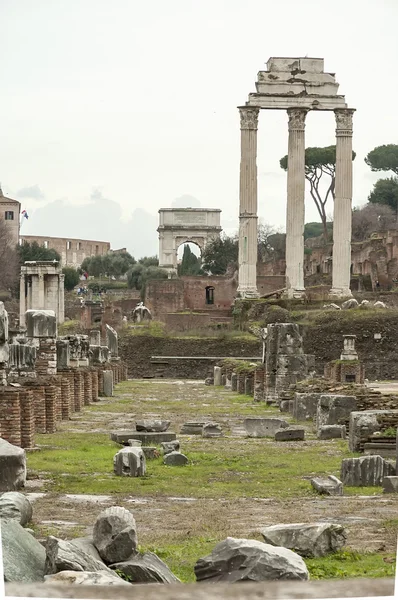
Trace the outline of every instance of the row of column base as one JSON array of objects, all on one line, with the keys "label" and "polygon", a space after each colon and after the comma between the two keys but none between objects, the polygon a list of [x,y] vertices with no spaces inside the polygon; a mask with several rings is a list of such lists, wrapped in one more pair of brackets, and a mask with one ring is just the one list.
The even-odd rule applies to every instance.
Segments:
[{"label": "row of column base", "polygon": [[[332,288],[329,292],[329,300],[338,300],[352,298],[353,296],[351,290],[348,288]],[[250,289],[237,289],[237,297],[241,299],[259,299],[260,295],[257,289],[250,288]],[[283,295],[290,299],[300,299],[306,297],[306,292],[305,288],[301,289],[292,289],[284,290]]]}]

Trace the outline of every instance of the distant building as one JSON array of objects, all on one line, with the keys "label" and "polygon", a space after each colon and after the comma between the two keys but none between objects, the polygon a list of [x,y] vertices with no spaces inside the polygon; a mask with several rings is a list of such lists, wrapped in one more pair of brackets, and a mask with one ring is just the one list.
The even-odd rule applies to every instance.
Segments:
[{"label": "distant building", "polygon": [[20,237],[20,244],[37,242],[41,246],[47,248],[56,250],[61,258],[61,264],[63,267],[68,266],[76,268],[80,267],[85,258],[100,255],[104,255],[111,251],[109,242],[67,238],[25,235]]},{"label": "distant building", "polygon": [[7,228],[9,232],[9,238],[10,244],[17,246],[19,241],[20,217],[20,212],[21,206],[19,202],[13,199],[5,197],[0,186],[0,220],[4,221]]}]

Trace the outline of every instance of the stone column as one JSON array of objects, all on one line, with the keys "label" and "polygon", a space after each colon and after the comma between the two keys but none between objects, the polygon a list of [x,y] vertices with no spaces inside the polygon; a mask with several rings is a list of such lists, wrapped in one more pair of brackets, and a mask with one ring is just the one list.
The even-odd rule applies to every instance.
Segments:
[{"label": "stone column", "polygon": [[308,109],[298,108],[287,109],[289,120],[288,162],[287,181],[287,205],[286,228],[286,284],[288,298],[300,297],[305,293],[304,282],[304,231],[305,197],[305,120]]},{"label": "stone column", "polygon": [[64,306],[64,282],[65,276],[62,272],[58,277],[58,322],[59,324],[63,323],[65,319],[64,314],[65,309]]},{"label": "stone column", "polygon": [[27,309],[26,302],[27,304],[27,299],[25,295],[25,277],[24,273],[21,272],[20,277],[20,308],[19,321],[20,327],[24,327],[25,325],[25,313]]},{"label": "stone column", "polygon": [[338,298],[351,297],[350,284],[351,252],[352,193],[353,182],[352,173],[352,141],[353,129],[352,120],[354,109],[335,109],[336,125],[336,158],[333,238],[332,288],[330,292],[330,298]]},{"label": "stone column", "polygon": [[38,302],[39,306],[37,307],[31,307],[33,308],[37,308],[41,310],[45,310],[45,294],[44,279],[44,275],[39,273],[38,278]]},{"label": "stone column", "polygon": [[244,298],[259,298],[256,281],[257,269],[257,166],[256,162],[257,150],[257,130],[259,109],[251,107],[240,107],[241,143],[240,184],[239,231],[239,277],[238,294]]}]

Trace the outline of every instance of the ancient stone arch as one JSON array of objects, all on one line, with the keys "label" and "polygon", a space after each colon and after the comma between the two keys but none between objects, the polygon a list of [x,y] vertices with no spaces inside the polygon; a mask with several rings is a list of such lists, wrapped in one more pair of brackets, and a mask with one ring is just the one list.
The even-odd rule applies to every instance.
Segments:
[{"label": "ancient stone arch", "polygon": [[159,266],[170,271],[177,271],[177,252],[181,244],[192,242],[198,246],[202,253],[209,242],[219,237],[220,233],[222,229],[220,225],[220,209],[190,208],[164,208],[159,210],[159,226],[157,230],[159,234]]},{"label": "ancient stone arch", "polygon": [[241,143],[239,235],[239,283],[238,292],[241,297],[259,297],[256,282],[257,243],[257,138],[258,116],[261,109],[287,110],[289,136],[288,149],[286,240],[286,289],[289,297],[301,297],[304,293],[304,235],[305,153],[305,122],[308,111],[334,111],[336,122],[336,166],[334,215],[332,281],[331,297],[350,297],[352,170],[352,118],[355,109],[348,108],[344,96],[337,93],[339,85],[336,81],[334,73],[324,73],[324,60],[320,58],[286,58],[278,57],[268,59],[267,70],[259,71],[256,86],[256,93],[249,94],[246,104],[240,107]]}]

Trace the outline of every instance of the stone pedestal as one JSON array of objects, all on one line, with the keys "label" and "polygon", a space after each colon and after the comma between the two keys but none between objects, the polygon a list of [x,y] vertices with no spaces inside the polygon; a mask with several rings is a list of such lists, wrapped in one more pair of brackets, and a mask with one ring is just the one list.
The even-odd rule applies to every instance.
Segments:
[{"label": "stone pedestal", "polygon": [[331,299],[343,298],[352,296],[350,289],[351,247],[352,196],[352,141],[353,129],[352,125],[353,109],[336,109],[335,113],[336,121],[336,161],[335,184],[334,216],[333,233],[333,260]]},{"label": "stone pedestal", "polygon": [[287,179],[287,206],[286,229],[286,280],[287,294],[289,298],[300,297],[305,293],[304,282],[304,220],[305,198],[305,120],[308,109],[292,108],[287,110],[289,118],[288,164]]},{"label": "stone pedestal", "polygon": [[257,132],[259,108],[240,107],[241,139],[240,187],[239,232],[239,283],[237,292],[241,298],[254,298],[259,297],[256,280],[257,252],[257,166],[256,162],[257,150]]}]

